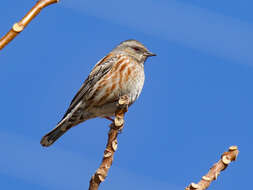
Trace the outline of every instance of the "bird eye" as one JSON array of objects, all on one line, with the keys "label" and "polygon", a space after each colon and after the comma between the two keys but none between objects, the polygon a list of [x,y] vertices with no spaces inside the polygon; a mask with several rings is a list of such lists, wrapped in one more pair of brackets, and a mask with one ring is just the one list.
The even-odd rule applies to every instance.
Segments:
[{"label": "bird eye", "polygon": [[132,48],[136,51],[140,51],[142,50],[138,47],[134,47]]}]

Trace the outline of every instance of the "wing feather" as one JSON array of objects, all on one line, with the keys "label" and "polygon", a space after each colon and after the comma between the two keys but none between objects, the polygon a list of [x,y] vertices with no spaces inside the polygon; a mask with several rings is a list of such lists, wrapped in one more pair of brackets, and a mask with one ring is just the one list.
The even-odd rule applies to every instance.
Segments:
[{"label": "wing feather", "polygon": [[110,71],[117,58],[117,57],[112,54],[109,54],[103,58],[95,65],[90,74],[84,82],[79,90],[72,100],[70,105],[68,109],[64,115],[62,119],[64,119],[75,107],[80,101],[85,100],[86,95],[90,92],[96,83],[105,75]]}]

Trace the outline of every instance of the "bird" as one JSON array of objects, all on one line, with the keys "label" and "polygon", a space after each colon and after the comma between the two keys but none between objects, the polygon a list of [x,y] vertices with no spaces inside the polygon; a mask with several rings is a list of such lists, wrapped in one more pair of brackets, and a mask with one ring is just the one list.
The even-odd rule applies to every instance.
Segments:
[{"label": "bird", "polygon": [[122,42],[118,45],[109,53],[99,61],[97,63],[92,70],[71,102],[67,110],[62,118],[55,128],[44,136],[41,139],[40,143],[43,147],[47,147],[51,145],[71,128],[87,120],[98,117],[105,118],[110,120],[114,120],[111,117],[115,116],[118,101],[121,96],[127,96],[129,99],[129,106],[133,104],[139,96],[143,87],[145,78],[144,69],[144,64],[148,57],[155,56],[157,55],[151,52],[140,42],[134,39],[130,39]]}]

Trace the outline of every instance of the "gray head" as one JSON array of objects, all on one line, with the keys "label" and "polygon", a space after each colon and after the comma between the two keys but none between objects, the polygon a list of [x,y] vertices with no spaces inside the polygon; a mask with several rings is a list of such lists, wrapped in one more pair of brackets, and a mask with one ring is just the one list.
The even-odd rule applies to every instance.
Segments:
[{"label": "gray head", "polygon": [[140,62],[144,63],[144,62],[147,58],[151,56],[155,56],[155,54],[150,52],[145,46],[138,41],[136,40],[127,40],[122,42],[112,51],[117,52],[119,52],[128,56],[130,56],[136,59]]}]

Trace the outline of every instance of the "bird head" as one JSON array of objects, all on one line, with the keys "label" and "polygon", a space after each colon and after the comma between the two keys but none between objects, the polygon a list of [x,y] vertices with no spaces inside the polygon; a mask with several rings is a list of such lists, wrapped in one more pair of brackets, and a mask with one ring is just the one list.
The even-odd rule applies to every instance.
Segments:
[{"label": "bird head", "polygon": [[156,56],[157,55],[153,53],[148,50],[143,44],[136,40],[127,40],[122,42],[113,50],[119,52],[128,56],[130,56],[137,60],[138,60],[138,62],[144,63],[147,58],[152,56]]}]

